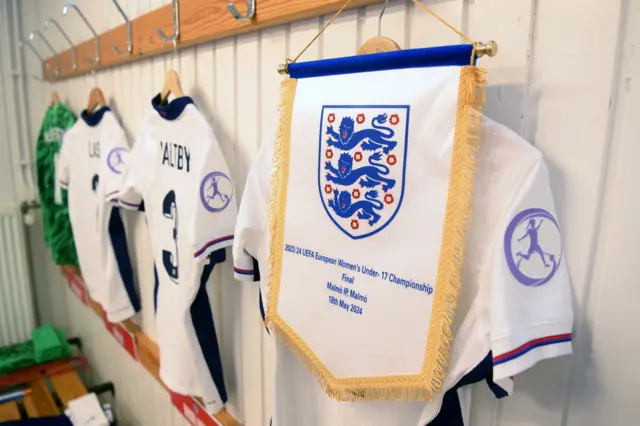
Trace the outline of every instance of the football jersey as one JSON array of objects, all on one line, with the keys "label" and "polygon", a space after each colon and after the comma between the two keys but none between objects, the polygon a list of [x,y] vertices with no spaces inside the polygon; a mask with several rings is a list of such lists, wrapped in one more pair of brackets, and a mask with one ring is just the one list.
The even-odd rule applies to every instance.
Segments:
[{"label": "football jersey", "polygon": [[[485,380],[497,396],[505,396],[512,386],[512,377],[543,360],[570,353],[573,316],[570,284],[545,162],[537,150],[509,129],[485,118],[477,161],[471,223],[467,236],[462,287],[452,331],[454,336],[444,386],[435,399],[429,402],[340,402],[327,397],[312,374],[277,338],[276,393],[273,426],[322,426],[357,425],[386,426],[463,425],[460,396],[468,402],[470,394],[460,395],[464,385]],[[234,248],[234,272],[237,279],[250,280],[257,276],[266,277],[269,253],[268,214],[272,144],[264,144],[248,177],[236,226]],[[452,146],[442,146],[443,155],[450,155]],[[261,281],[261,293],[266,296],[266,281]]]},{"label": "football jersey", "polygon": [[113,151],[126,149],[127,143],[124,131],[115,116],[108,107],[104,107],[89,115],[83,110],[81,117],[72,128],[65,133],[57,167],[57,178],[61,186],[68,190],[69,213],[81,271],[91,298],[99,303],[105,311],[109,322],[119,322],[131,317],[140,309],[140,303],[134,286],[133,273],[127,246],[126,232],[120,209],[105,202],[104,192],[105,188],[104,181],[108,174],[121,171],[124,164],[113,157]]},{"label": "football jersey", "polygon": [[143,201],[150,234],[157,279],[156,310],[157,337],[160,353],[160,377],[170,389],[180,394],[203,396],[209,412],[218,412],[227,400],[214,324],[206,284],[214,264],[224,261],[224,248],[232,245],[237,208],[228,168],[210,125],[188,97],[177,98],[166,105],[161,105],[159,94],[152,100],[153,112],[142,124],[139,137],[127,158],[127,166],[121,190],[110,190],[108,200],[118,199],[121,205],[137,209]]},{"label": "football jersey", "polygon": [[61,103],[57,103],[47,109],[39,133],[36,149],[37,181],[43,221],[43,227],[46,245],[51,249],[53,259],[56,265],[72,265],[79,266],[69,218],[66,191],[62,190],[57,195],[58,186],[56,180],[55,164],[60,151],[61,136],[68,129],[73,126],[76,121],[75,115]]}]

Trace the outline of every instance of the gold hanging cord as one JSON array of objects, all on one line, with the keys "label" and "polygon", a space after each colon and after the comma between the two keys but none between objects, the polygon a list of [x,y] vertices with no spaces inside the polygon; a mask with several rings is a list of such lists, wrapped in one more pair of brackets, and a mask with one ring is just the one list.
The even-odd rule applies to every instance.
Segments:
[{"label": "gold hanging cord", "polygon": [[[485,55],[492,57],[496,55],[498,51],[498,46],[496,42],[492,40],[486,43],[479,42],[475,42],[469,37],[461,31],[450,24],[436,13],[418,0],[412,0],[415,4],[423,9],[437,19],[444,25],[456,33],[465,40],[474,46],[472,53],[472,63],[474,56],[481,57]],[[345,3],[336,13],[320,30],[313,38],[300,52],[293,60],[287,58],[285,64],[278,65],[278,74],[289,74],[288,65],[292,63],[296,63],[301,56],[320,36],[333,21],[345,10],[352,0],[347,0]]]}]

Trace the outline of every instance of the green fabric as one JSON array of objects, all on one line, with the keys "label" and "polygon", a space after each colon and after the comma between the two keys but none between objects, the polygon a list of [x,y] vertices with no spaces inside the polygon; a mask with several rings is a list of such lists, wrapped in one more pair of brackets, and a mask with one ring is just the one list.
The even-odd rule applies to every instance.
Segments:
[{"label": "green fabric", "polygon": [[71,347],[67,341],[66,336],[63,330],[59,330],[50,325],[44,325],[32,331],[31,336],[34,347],[35,357],[35,361],[38,363],[42,363],[57,359],[71,356]]},{"label": "green fabric", "polygon": [[0,377],[4,376],[14,371],[31,366],[36,364],[35,359],[34,344],[30,341],[29,341],[6,347],[0,347]]},{"label": "green fabric", "polygon": [[72,357],[72,349],[67,340],[65,332],[50,325],[45,325],[36,329],[31,332],[31,340],[29,341],[6,347],[0,347],[0,377],[24,368],[58,359]]},{"label": "green fabric", "polygon": [[78,261],[70,221],[69,221],[66,190],[62,190],[62,204],[56,204],[55,199],[56,177],[55,160],[61,146],[61,135],[75,124],[76,118],[72,112],[65,107],[62,103],[58,102],[54,106],[47,109],[39,134],[36,150],[36,160],[38,184],[46,245],[51,249],[54,262],[58,265],[73,265],[78,266]]}]

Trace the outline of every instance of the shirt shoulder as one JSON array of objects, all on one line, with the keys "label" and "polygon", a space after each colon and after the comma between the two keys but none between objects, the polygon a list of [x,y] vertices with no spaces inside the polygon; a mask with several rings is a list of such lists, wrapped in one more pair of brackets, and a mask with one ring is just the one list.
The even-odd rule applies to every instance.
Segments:
[{"label": "shirt shoulder", "polygon": [[466,237],[465,257],[462,272],[462,276],[465,286],[458,299],[458,312],[466,313],[455,317],[453,328],[455,332],[460,328],[478,295],[483,282],[487,282],[487,275],[490,269],[494,251],[499,248],[494,244],[501,232],[509,210],[523,182],[540,161],[544,161],[540,152],[526,140],[507,127],[485,117],[483,121],[482,136],[479,141],[479,145],[471,206],[471,221]]},{"label": "shirt shoulder", "polygon": [[486,241],[496,230],[517,194],[522,184],[533,168],[543,160],[542,154],[531,144],[510,129],[486,117],[483,121],[483,132],[479,144],[471,207],[471,226],[468,234],[470,261],[473,261],[476,254],[486,251],[486,246],[482,249],[480,242]]},{"label": "shirt shoulder", "polygon": [[87,129],[86,124],[81,120],[77,120],[70,128],[65,131],[62,137],[61,142],[63,144],[71,144],[75,143],[74,141],[78,140]]}]

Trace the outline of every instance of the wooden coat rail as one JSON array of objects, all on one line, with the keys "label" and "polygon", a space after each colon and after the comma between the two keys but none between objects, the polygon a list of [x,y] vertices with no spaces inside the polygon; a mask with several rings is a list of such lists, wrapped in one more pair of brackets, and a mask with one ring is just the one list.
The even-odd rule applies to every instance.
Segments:
[{"label": "wooden coat rail", "polygon": [[[227,0],[179,0],[180,20],[180,36],[178,42],[178,48],[191,46],[227,37],[336,12],[344,5],[345,0],[257,0],[256,16],[252,20],[243,22],[234,19],[226,8]],[[83,58],[94,58],[95,52],[94,40],[90,39],[77,45],[77,69],[73,72],[71,50],[66,50],[58,54],[60,66],[59,77],[54,78],[56,63],[53,57],[47,58],[42,66],[44,79],[51,82],[88,73],[93,69],[97,70],[116,66],[170,51],[174,48],[171,42],[165,44],[155,31],[159,27],[166,34],[173,34],[173,6],[170,4],[154,10],[131,21],[132,29],[133,53],[129,56],[119,55],[112,49],[114,45],[124,48],[126,44],[126,25],[122,25],[99,35],[99,45],[101,57],[100,64],[95,67]],[[352,0],[349,9],[382,2],[384,0]],[[239,8],[247,7],[241,2],[237,2]]]}]

